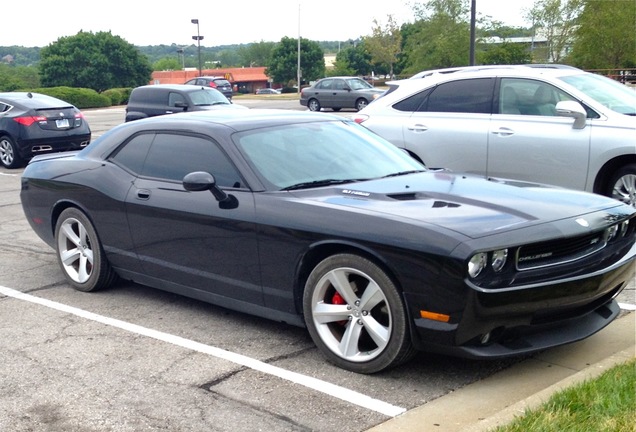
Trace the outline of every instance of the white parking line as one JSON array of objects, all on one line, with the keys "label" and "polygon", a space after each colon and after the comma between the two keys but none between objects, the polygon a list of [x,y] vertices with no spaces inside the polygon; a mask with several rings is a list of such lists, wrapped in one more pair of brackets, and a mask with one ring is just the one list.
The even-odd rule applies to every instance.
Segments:
[{"label": "white parking line", "polygon": [[632,311],[636,311],[636,305],[632,304],[625,303],[621,303],[619,302],[618,304],[621,309],[626,310]]},{"label": "white parking line", "polygon": [[405,408],[395,406],[348,389],[304,375],[286,370],[245,356],[183,338],[130,323],[100,315],[70,306],[27,294],[0,285],[0,293],[10,297],[29,302],[64,312],[130,332],[145,336],[188,349],[206,354],[238,364],[309,388],[387,416],[394,417],[405,412]]}]

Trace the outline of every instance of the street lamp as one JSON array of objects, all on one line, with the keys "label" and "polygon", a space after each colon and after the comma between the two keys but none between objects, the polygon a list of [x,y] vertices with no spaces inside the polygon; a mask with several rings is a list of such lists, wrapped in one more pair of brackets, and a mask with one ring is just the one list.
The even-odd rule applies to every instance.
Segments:
[{"label": "street lamp", "polygon": [[177,51],[180,61],[181,59],[182,65],[182,70],[185,70],[185,58],[184,49],[182,48],[178,48]]},{"label": "street lamp", "polygon": [[199,20],[197,19],[191,19],[191,23],[196,24],[197,26],[197,34],[196,36],[192,36],[192,39],[197,41],[198,45],[198,52],[199,76],[202,76],[202,72],[201,51],[201,47],[200,42],[204,37],[200,35],[199,28]]}]

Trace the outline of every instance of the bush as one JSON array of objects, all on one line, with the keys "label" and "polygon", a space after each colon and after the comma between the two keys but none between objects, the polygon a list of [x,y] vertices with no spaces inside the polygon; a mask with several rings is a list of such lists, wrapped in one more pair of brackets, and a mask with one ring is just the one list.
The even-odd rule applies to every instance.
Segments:
[{"label": "bush", "polygon": [[115,88],[113,89],[106,90],[100,94],[108,97],[111,101],[111,105],[115,106],[127,104],[129,96],[132,90],[131,88]]},{"label": "bush", "polygon": [[47,95],[61,99],[75,106],[80,109],[106,107],[112,106],[111,100],[108,96],[98,93],[94,90],[85,88],[62,87],[53,87],[41,88],[29,90],[30,91]]}]

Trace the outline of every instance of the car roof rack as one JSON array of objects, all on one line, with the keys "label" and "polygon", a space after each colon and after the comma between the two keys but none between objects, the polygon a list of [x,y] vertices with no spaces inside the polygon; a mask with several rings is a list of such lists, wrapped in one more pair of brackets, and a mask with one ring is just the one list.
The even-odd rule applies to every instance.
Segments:
[{"label": "car roof rack", "polygon": [[411,79],[416,79],[425,78],[433,75],[442,74],[462,72],[466,72],[495,69],[504,69],[533,68],[560,69],[578,69],[572,66],[560,64],[518,64],[514,65],[490,65],[468,66],[427,70],[418,73],[412,76]]}]

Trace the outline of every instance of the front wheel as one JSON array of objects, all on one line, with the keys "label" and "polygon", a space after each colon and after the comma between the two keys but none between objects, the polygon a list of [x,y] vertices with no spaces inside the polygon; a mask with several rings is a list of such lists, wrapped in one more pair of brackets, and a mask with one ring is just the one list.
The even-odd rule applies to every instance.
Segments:
[{"label": "front wheel", "polygon": [[397,288],[385,272],[372,262],[358,255],[346,254],[338,254],[327,258],[318,264],[310,274],[305,287],[303,302],[304,317],[309,332],[314,342],[325,357],[338,366],[357,373],[371,374],[399,365],[412,357],[414,352],[409,333],[405,308]]},{"label": "front wheel", "polygon": [[83,212],[75,208],[68,208],[61,213],[56,226],[55,233],[57,258],[67,280],[77,290],[86,292],[95,291],[109,286],[114,280],[116,276],[106,257],[95,229],[90,221]]},{"label": "front wheel", "polygon": [[310,111],[320,111],[321,109],[321,107],[320,102],[316,99],[310,99],[308,103],[308,107]]},{"label": "front wheel", "polygon": [[0,139],[0,163],[6,168],[12,169],[13,168],[19,168],[24,162],[18,151],[17,145],[15,143],[9,136],[2,136]]},{"label": "front wheel", "polygon": [[611,179],[605,194],[610,197],[614,198],[634,207],[636,207],[636,164],[629,164],[620,168]]},{"label": "front wheel", "polygon": [[366,107],[368,104],[367,100],[363,98],[361,98],[357,100],[355,106],[356,106],[356,110],[359,111]]}]

